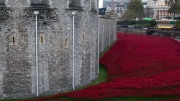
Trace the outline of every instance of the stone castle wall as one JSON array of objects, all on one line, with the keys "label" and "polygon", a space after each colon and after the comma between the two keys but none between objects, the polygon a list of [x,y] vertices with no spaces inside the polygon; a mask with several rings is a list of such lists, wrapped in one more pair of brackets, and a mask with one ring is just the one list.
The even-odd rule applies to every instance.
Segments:
[{"label": "stone castle wall", "polygon": [[[93,80],[97,78],[98,74],[98,14],[96,9],[91,7],[98,7],[93,5],[98,5],[98,0],[77,0],[81,7],[70,7],[69,3],[73,2],[73,0],[44,0],[47,5],[32,5],[32,0],[5,0],[5,5],[2,7],[0,7],[0,11],[4,16],[0,17],[0,74],[0,99],[8,98],[21,97],[27,97],[36,96],[37,80],[36,76],[35,37],[35,32],[36,22],[35,18],[34,11],[39,11],[38,20],[38,68],[39,78],[38,76],[39,84],[39,95],[51,94],[59,92],[69,91],[72,90],[72,83],[73,51],[73,35],[72,37],[73,29],[73,19],[72,12],[76,12],[75,17],[74,15],[75,23],[74,21],[75,27],[74,31],[75,33],[75,41],[74,45],[75,51],[74,59],[75,59],[74,65],[75,71],[74,70],[75,76],[75,89],[85,85],[89,83]],[[111,38],[111,42],[115,39],[112,33]],[[108,23],[104,19],[102,24]],[[105,42],[103,47],[107,47]],[[113,24],[113,20],[109,21]],[[100,28],[100,35],[102,30]],[[109,29],[113,29],[113,27]]]},{"label": "stone castle wall", "polygon": [[116,40],[116,22],[117,22],[116,18],[110,18],[100,17],[99,20],[99,52],[103,52],[105,48],[106,48],[112,43]]}]

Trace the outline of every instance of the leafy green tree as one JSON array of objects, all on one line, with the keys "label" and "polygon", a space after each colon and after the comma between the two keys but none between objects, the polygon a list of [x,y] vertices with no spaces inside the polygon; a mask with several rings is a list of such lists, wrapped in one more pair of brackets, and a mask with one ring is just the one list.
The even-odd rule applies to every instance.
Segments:
[{"label": "leafy green tree", "polygon": [[180,2],[179,0],[178,5],[177,14],[180,14]]},{"label": "leafy green tree", "polygon": [[145,11],[144,15],[146,16],[144,17],[152,18],[154,14],[154,12],[152,8],[148,6],[143,10]]},{"label": "leafy green tree", "polygon": [[168,15],[164,18],[168,19],[171,19],[171,16]]},{"label": "leafy green tree", "polygon": [[112,10],[106,13],[107,18],[108,17],[116,15],[115,11],[113,10]]},{"label": "leafy green tree", "polygon": [[144,9],[143,5],[142,4],[141,0],[131,0],[128,5],[127,7],[127,11],[131,14],[133,15],[130,15],[134,18],[132,19],[137,19],[135,18],[141,19],[143,17]]},{"label": "leafy green tree", "polygon": [[142,25],[145,27],[150,27],[152,25],[148,23],[146,23]]},{"label": "leafy green tree", "polygon": [[157,24],[158,23],[154,20],[152,20],[150,21],[149,22],[151,26],[156,26]]},{"label": "leafy green tree", "polygon": [[179,8],[180,10],[180,0],[165,0],[165,4],[171,7],[169,9],[168,11],[173,14],[174,18],[177,13],[180,13]]},{"label": "leafy green tree", "polygon": [[135,18],[136,17],[136,13],[130,10],[126,10],[122,15],[122,19],[125,20],[131,20]]},{"label": "leafy green tree", "polygon": [[176,21],[176,26],[179,30],[180,28],[180,20]]}]

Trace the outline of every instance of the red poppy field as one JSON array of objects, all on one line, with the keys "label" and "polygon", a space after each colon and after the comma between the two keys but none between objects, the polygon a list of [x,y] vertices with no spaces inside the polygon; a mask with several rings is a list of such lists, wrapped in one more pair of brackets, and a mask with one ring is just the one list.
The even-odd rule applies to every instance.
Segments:
[{"label": "red poppy field", "polygon": [[67,94],[67,96],[76,98],[80,98],[97,99],[114,97],[121,96],[145,96],[176,95],[180,95],[180,42],[177,41],[171,38],[160,37],[154,36],[139,35],[131,34],[117,34],[118,40],[111,48],[108,52],[107,51],[101,59],[100,58],[100,63],[106,66],[108,70],[107,82],[102,83],[95,86],[90,87],[83,90],[74,92]]},{"label": "red poppy field", "polygon": [[164,37],[152,36],[132,34],[126,34],[118,33],[117,35],[118,41],[112,46],[110,50],[104,54],[104,56],[100,59],[100,63],[104,65],[107,68],[108,72],[107,82],[105,82],[86,88],[82,90],[67,93],[63,95],[71,98],[82,99],[89,99],[94,100],[99,99],[116,97],[123,96],[141,96],[145,97],[160,96],[180,96],[180,43],[172,38]]}]

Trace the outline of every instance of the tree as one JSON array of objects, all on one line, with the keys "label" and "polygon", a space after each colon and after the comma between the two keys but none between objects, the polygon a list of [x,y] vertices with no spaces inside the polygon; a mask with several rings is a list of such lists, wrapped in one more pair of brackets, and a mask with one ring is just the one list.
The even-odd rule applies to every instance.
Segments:
[{"label": "tree", "polygon": [[168,19],[171,19],[171,16],[168,15],[164,18]]},{"label": "tree", "polygon": [[130,10],[126,10],[122,15],[122,19],[125,20],[131,20],[135,18],[136,17],[136,13]]},{"label": "tree", "polygon": [[180,0],[178,3],[178,7],[177,14],[180,14]]},{"label": "tree", "polygon": [[143,17],[144,9],[144,8],[142,4],[141,0],[131,0],[128,5],[127,8],[127,12],[131,12],[129,13],[134,15],[132,15],[133,19],[137,19],[135,18],[141,19]]},{"label": "tree", "polygon": [[154,14],[154,13],[153,9],[148,6],[144,9],[145,13],[144,12],[145,17],[152,18]]},{"label": "tree", "polygon": [[106,13],[107,18],[108,17],[113,16],[117,15],[116,14],[114,10],[112,10]]},{"label": "tree", "polygon": [[179,3],[180,5],[180,0],[165,0],[165,4],[171,7],[169,9],[168,11],[173,14],[174,18],[175,16],[179,11],[180,6]]},{"label": "tree", "polygon": [[180,28],[180,20],[176,21],[176,26],[179,30]]}]

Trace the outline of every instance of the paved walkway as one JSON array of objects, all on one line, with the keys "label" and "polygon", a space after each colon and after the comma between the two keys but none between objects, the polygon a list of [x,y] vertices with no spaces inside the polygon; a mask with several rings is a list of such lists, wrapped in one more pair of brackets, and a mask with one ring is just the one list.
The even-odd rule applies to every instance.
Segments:
[{"label": "paved walkway", "polygon": [[174,39],[176,40],[180,42],[180,39]]}]

